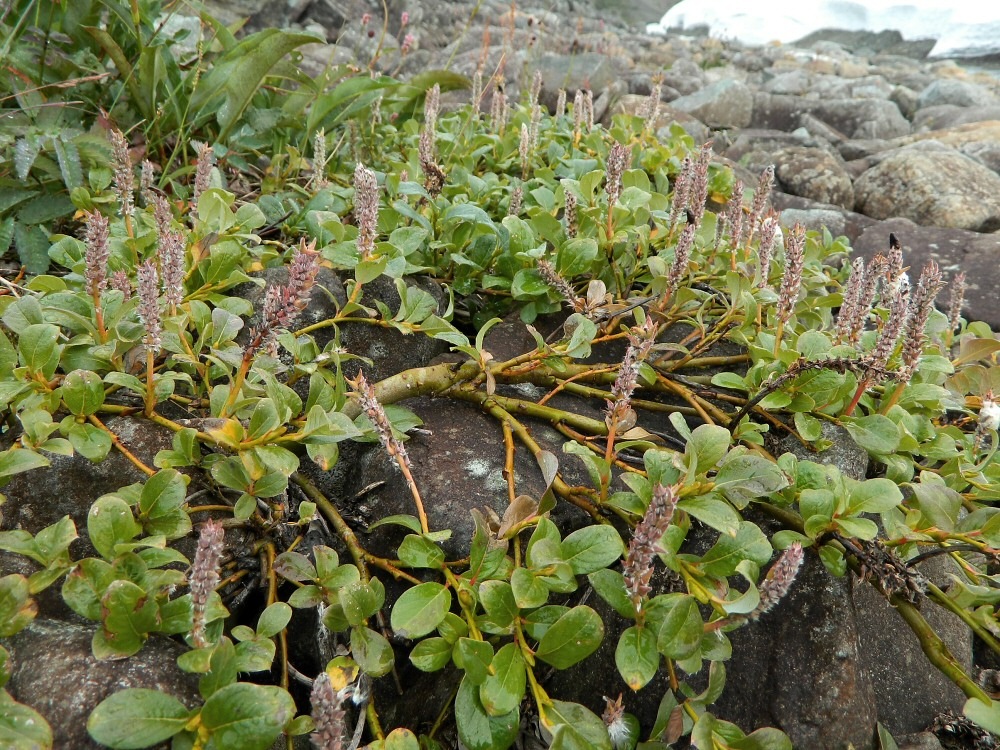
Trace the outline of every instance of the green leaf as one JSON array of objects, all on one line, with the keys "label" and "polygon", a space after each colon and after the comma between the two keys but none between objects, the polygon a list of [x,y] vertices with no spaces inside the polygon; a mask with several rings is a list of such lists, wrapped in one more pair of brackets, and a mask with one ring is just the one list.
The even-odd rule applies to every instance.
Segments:
[{"label": "green leaf", "polygon": [[878,533],[878,526],[872,521],[866,518],[850,517],[834,518],[834,522],[840,532],[849,537],[865,540],[870,540],[875,538]]},{"label": "green leaf", "polygon": [[740,562],[746,559],[762,565],[770,560],[773,550],[767,538],[757,525],[749,522],[742,522],[735,537],[721,535],[717,543],[702,557],[700,565],[704,573],[721,578],[727,577],[735,573]]},{"label": "green leaf", "polygon": [[134,518],[131,507],[119,497],[112,495],[107,495],[100,498],[92,505],[88,514],[87,524],[89,537],[96,550],[107,560],[113,560],[117,554],[116,545],[130,542],[143,531]]},{"label": "green leaf", "polygon": [[67,416],[60,425],[60,429],[68,439],[73,449],[94,463],[99,463],[106,457],[112,447],[112,440],[107,431],[88,423],[77,423],[72,416]]},{"label": "green leaf", "polygon": [[713,493],[708,494],[684,499],[678,503],[678,507],[700,521],[726,535],[735,536],[743,519],[729,504],[719,498]]},{"label": "green leaf", "polygon": [[59,327],[51,324],[46,323],[29,325],[19,334],[18,349],[21,363],[26,367],[30,375],[39,375],[47,380],[52,378],[58,365],[62,347],[57,344],[60,333]]},{"label": "green leaf", "polygon": [[384,589],[380,581],[375,577],[366,582],[358,580],[345,585],[337,591],[338,598],[348,622],[353,626],[361,625],[378,611],[384,602]]},{"label": "green leaf", "polygon": [[863,513],[882,513],[898,506],[903,500],[902,494],[895,482],[884,478],[877,478],[855,483],[851,485],[848,493],[849,509],[852,514]]},{"label": "green leaf", "polygon": [[934,526],[945,531],[953,531],[958,521],[962,506],[962,496],[955,490],[942,484],[921,481],[909,485],[914,495],[914,503],[921,513],[923,526]]},{"label": "green leaf", "polygon": [[12,636],[24,628],[33,620],[37,613],[37,605],[30,596],[28,580],[23,575],[15,574],[10,574],[0,578],[0,637],[6,638]]},{"label": "green leaf", "polygon": [[202,697],[206,699],[219,690],[228,685],[235,683],[238,675],[237,668],[236,652],[232,642],[224,636],[212,651],[208,672],[199,679],[199,690]]},{"label": "green leaf", "polygon": [[693,468],[695,474],[701,474],[713,469],[729,450],[732,438],[728,429],[720,426],[707,424],[698,426],[692,433],[684,451],[686,455],[695,459]]},{"label": "green leaf", "polygon": [[363,671],[373,677],[379,677],[389,672],[392,668],[394,657],[392,647],[383,635],[367,627],[354,627],[351,631],[351,653],[353,657]]},{"label": "green leaf", "polygon": [[588,580],[590,584],[600,597],[614,609],[619,615],[631,619],[635,619],[635,610],[626,590],[623,576],[619,571],[608,569],[602,569],[588,575]]},{"label": "green leaf", "polygon": [[771,727],[765,727],[755,731],[745,737],[730,742],[730,746],[735,750],[793,750],[793,746],[789,737],[778,729]]},{"label": "green leaf", "polygon": [[[219,140],[224,142],[229,132],[238,122],[252,99],[260,90],[264,81],[274,66],[291,51],[304,44],[324,41],[312,34],[296,33],[269,28],[248,36],[216,62],[209,73],[203,77],[191,97],[190,106],[192,113],[199,114],[214,110],[216,119],[221,129]],[[215,104],[220,93],[224,99],[220,104]]]},{"label": "green leaf", "polygon": [[552,741],[549,746],[550,750],[611,750],[611,743],[606,727],[601,719],[583,706],[575,703],[553,700],[543,713],[542,721],[552,734]]},{"label": "green leaf", "polygon": [[899,428],[892,420],[882,414],[874,414],[856,418],[843,418],[842,423],[857,443],[868,452],[876,455],[893,453],[899,447]]},{"label": "green leaf", "polygon": [[158,624],[158,608],[155,600],[147,596],[144,590],[129,580],[114,580],[108,587],[102,599],[103,628],[95,631],[92,645],[96,658],[105,658],[131,656],[139,651],[149,634]]},{"label": "green leaf", "polygon": [[549,588],[531,571],[524,568],[518,567],[513,572],[511,579],[512,592],[517,607],[521,609],[530,609],[541,606],[548,600]]},{"label": "green leaf", "polygon": [[788,483],[786,478],[777,465],[758,455],[749,453],[743,448],[736,448],[729,453],[722,462],[715,478],[715,489],[721,492],[733,505],[742,510],[753,500],[762,498],[785,487]]},{"label": "green leaf", "polygon": [[490,665],[494,656],[493,648],[490,643],[483,641],[465,637],[460,637],[454,645],[453,650],[453,659],[457,667],[466,671],[466,679],[477,685],[482,683],[486,679]]},{"label": "green leaf", "polygon": [[63,402],[71,414],[82,417],[88,416],[96,412],[104,402],[105,394],[103,380],[95,373],[88,370],[74,370],[67,375],[63,382],[60,391]]},{"label": "green leaf", "polygon": [[799,434],[804,440],[812,442],[818,440],[822,437],[822,424],[819,419],[804,412],[796,412],[793,416],[795,427]]},{"label": "green leaf", "polygon": [[138,504],[141,517],[155,519],[168,515],[183,505],[186,494],[186,482],[184,476],[174,469],[163,469],[148,479],[142,489]]},{"label": "green leaf", "polygon": [[599,615],[588,606],[581,605],[572,608],[551,625],[541,639],[536,650],[536,656],[557,669],[565,669],[587,657],[599,647],[604,634],[604,626]]},{"label": "green leaf", "polygon": [[484,710],[491,716],[503,716],[515,711],[523,700],[526,686],[526,670],[523,658],[517,645],[509,642],[498,650],[492,661],[493,674],[487,676],[479,688],[479,697]]},{"label": "green leaf", "polygon": [[284,629],[288,624],[292,616],[292,608],[286,603],[279,601],[273,603],[264,610],[259,617],[256,632],[259,637],[268,638],[274,637]]},{"label": "green leaf", "polygon": [[257,402],[250,419],[247,437],[252,440],[261,438],[277,428],[282,423],[273,400],[269,398],[263,398]]},{"label": "green leaf", "polygon": [[455,699],[454,712],[459,738],[468,750],[505,750],[514,744],[520,725],[520,715],[517,709],[501,716],[490,716],[482,705],[479,698],[479,689],[467,679],[463,679]]},{"label": "green leaf", "polygon": [[1000,734],[1000,703],[991,700],[988,704],[974,698],[970,698],[965,704],[963,708],[963,714],[974,722],[988,731],[995,734]]},{"label": "green leaf", "polygon": [[10,750],[51,750],[53,746],[52,732],[48,723],[40,714],[30,707],[17,702],[4,690],[0,690],[0,734],[5,740],[4,747]]},{"label": "green leaf", "polygon": [[408,729],[402,728],[396,728],[388,735],[379,748],[372,750],[420,750],[421,746],[415,734]]},{"label": "green leaf", "polygon": [[87,730],[95,741],[116,750],[128,750],[134,748],[144,748],[165,741],[182,730],[190,717],[190,711],[176,698],[168,694],[149,689],[133,688],[114,693],[95,707],[87,720]]},{"label": "green leaf", "polygon": [[624,552],[624,545],[618,532],[611,525],[595,525],[585,527],[570,534],[562,543],[562,551],[566,561],[575,575],[585,575],[607,567],[619,559]]},{"label": "green leaf", "polygon": [[391,626],[398,636],[408,638],[419,638],[432,632],[442,621],[450,608],[451,600],[450,590],[435,582],[427,582],[409,589],[402,594],[393,607],[390,618]]},{"label": "green leaf", "polygon": [[266,750],[279,736],[286,725],[295,715],[295,704],[290,695],[283,688],[245,683],[235,683],[222,688],[209,697],[202,708],[200,715],[201,724],[209,733],[213,747],[217,750]]},{"label": "green leaf", "polygon": [[506,628],[510,626],[518,614],[518,607],[515,601],[512,586],[505,581],[492,580],[481,583],[479,591],[479,598],[489,620],[499,628]]},{"label": "green leaf", "polygon": [[62,589],[62,596],[67,605],[80,616],[96,621],[101,620],[101,599],[108,586],[117,576],[109,562],[96,558],[85,558],[66,576]]},{"label": "green leaf", "polygon": [[419,641],[412,650],[409,656],[410,661],[420,670],[426,672],[433,672],[441,669],[451,661],[453,646],[447,639],[440,637],[433,637]]},{"label": "green leaf", "polygon": [[657,637],[657,649],[670,659],[684,659],[691,656],[698,651],[704,631],[703,622],[696,600],[691,596],[683,594],[670,594],[655,597],[652,603],[656,603],[657,615],[662,614],[662,621]]},{"label": "green leaf", "polygon": [[411,567],[436,569],[440,568],[445,558],[443,550],[435,543],[423,536],[414,534],[410,534],[404,538],[398,550],[399,559]]},{"label": "green leaf", "polygon": [[877,732],[880,746],[878,750],[899,750],[898,746],[894,739],[886,728],[881,723],[877,723]]},{"label": "green leaf", "polygon": [[617,644],[615,655],[616,665],[622,677],[632,690],[637,691],[646,685],[655,675],[660,663],[660,654],[657,649],[657,636],[650,629],[631,626],[622,633]]},{"label": "green leaf", "polygon": [[313,580],[317,578],[316,567],[306,556],[297,552],[291,551],[282,553],[275,560],[274,569],[277,574],[288,580],[300,582]]}]

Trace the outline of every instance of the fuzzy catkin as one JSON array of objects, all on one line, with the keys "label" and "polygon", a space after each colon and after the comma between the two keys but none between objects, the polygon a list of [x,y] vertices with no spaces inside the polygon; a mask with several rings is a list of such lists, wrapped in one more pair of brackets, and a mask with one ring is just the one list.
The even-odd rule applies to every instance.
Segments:
[{"label": "fuzzy catkin", "polygon": [[693,167],[690,188],[690,193],[687,203],[693,215],[693,222],[696,226],[700,226],[705,210],[708,193],[708,172],[713,153],[711,140],[702,146]]},{"label": "fuzzy catkin", "polygon": [[757,230],[758,225],[766,210],[774,182],[775,169],[773,165],[769,165],[761,172],[751,206],[749,218],[747,224],[747,242],[752,241],[753,233]]},{"label": "fuzzy catkin", "polygon": [[113,179],[114,191],[118,199],[122,217],[131,217],[134,212],[135,200],[134,196],[135,186],[133,166],[129,152],[128,143],[121,131],[113,129],[109,132],[113,150],[113,160],[114,170]]},{"label": "fuzzy catkin", "polygon": [[144,262],[137,271],[137,292],[139,299],[138,313],[145,332],[143,342],[147,351],[151,351],[154,355],[158,353],[161,345],[161,328],[159,304],[159,276],[155,262],[151,259]]},{"label": "fuzzy catkin", "polygon": [[675,249],[675,256],[668,275],[666,288],[663,294],[663,300],[669,300],[676,293],[687,272],[697,228],[696,224],[688,223],[679,237]]},{"label": "fuzzy catkin", "polygon": [[538,103],[543,83],[543,77],[541,71],[536,70],[534,73],[529,95],[529,105],[533,107]]},{"label": "fuzzy catkin", "polygon": [[860,296],[865,278],[865,264],[863,258],[857,256],[852,263],[850,275],[842,290],[842,302],[836,320],[836,344],[851,340],[853,333],[852,329],[860,300]]},{"label": "fuzzy catkin", "polygon": [[519,149],[518,147],[521,169],[521,180],[528,180],[530,165],[531,137],[529,125],[522,123],[520,131]]},{"label": "fuzzy catkin", "polygon": [[408,466],[409,458],[404,445],[396,436],[382,405],[377,399],[374,388],[360,371],[354,381],[348,381],[363,411],[372,424],[379,439],[387,453],[396,461]]},{"label": "fuzzy catkin", "polygon": [[205,143],[196,142],[192,141],[192,145],[195,146],[197,155],[195,179],[193,189],[193,202],[196,203],[201,195],[209,188],[212,169],[214,168],[216,158],[212,147]]},{"label": "fuzzy catkin", "polygon": [[540,275],[545,282],[557,292],[562,299],[575,309],[575,303],[577,296],[572,287],[566,279],[560,275],[553,265],[548,261],[543,259],[538,261],[537,266]]},{"label": "fuzzy catkin", "polygon": [[190,575],[190,587],[192,603],[192,640],[198,649],[209,645],[205,633],[207,608],[209,597],[219,583],[219,568],[224,545],[224,529],[219,521],[210,520],[202,525],[199,536],[198,544]]},{"label": "fuzzy catkin", "polygon": [[915,290],[910,297],[908,312],[903,334],[903,342],[900,368],[895,376],[900,382],[909,382],[915,372],[922,354],[926,336],[924,330],[934,306],[935,298],[943,286],[942,276],[939,266],[934,260],[930,260],[924,268],[919,279]]},{"label": "fuzzy catkin", "polygon": [[606,162],[606,188],[609,210],[616,205],[621,194],[623,173],[628,164],[630,153],[627,147],[620,143],[616,142],[610,148]]},{"label": "fuzzy catkin", "polygon": [[777,317],[779,324],[784,325],[790,320],[800,292],[804,263],[805,229],[801,224],[795,224],[786,242],[786,262],[779,293],[777,308]]},{"label": "fuzzy catkin", "polygon": [[113,273],[110,280],[110,286],[114,289],[122,292],[125,302],[131,298],[132,291],[131,282],[126,271],[120,270]]},{"label": "fuzzy catkin", "polygon": [[690,157],[685,157],[674,183],[671,201],[671,208],[668,220],[668,228],[672,229],[678,221],[683,211],[688,205],[693,177],[694,163]]},{"label": "fuzzy catkin", "polygon": [[755,620],[775,607],[779,601],[787,595],[802,564],[804,556],[803,548],[800,543],[796,542],[785,550],[779,559],[772,567],[759,588],[760,600],[758,606],[747,616],[751,620]]},{"label": "fuzzy catkin", "polygon": [[579,138],[582,134],[584,126],[585,113],[584,94],[582,90],[578,89],[575,94],[573,104],[574,126],[574,138]]},{"label": "fuzzy catkin", "polygon": [[521,185],[517,185],[512,191],[508,206],[507,215],[516,217],[520,214],[523,197],[523,188]]},{"label": "fuzzy catkin", "polygon": [[346,725],[347,717],[341,694],[333,689],[329,676],[326,672],[322,672],[314,680],[310,698],[311,706],[311,716],[315,727],[310,737],[313,746],[319,750],[343,750],[346,736]]},{"label": "fuzzy catkin", "polygon": [[436,132],[437,119],[440,111],[440,84],[435,84],[426,92],[425,107],[425,127],[427,131]]},{"label": "fuzzy catkin", "polygon": [[953,332],[959,330],[961,323],[961,318],[966,288],[966,273],[960,272],[952,279],[950,293],[948,314],[949,324],[949,330]]},{"label": "fuzzy catkin", "polygon": [[731,247],[734,251],[742,245],[745,225],[743,200],[744,186],[741,180],[737,179],[734,184],[732,194],[726,208],[726,219]]},{"label": "fuzzy catkin", "polygon": [[653,488],[651,501],[641,522],[636,526],[625,561],[623,576],[627,593],[637,615],[642,611],[644,600],[652,590],[650,583],[655,555],[662,551],[660,540],[669,527],[679,498],[674,488],[658,484]]},{"label": "fuzzy catkin", "polygon": [[758,260],[758,271],[759,278],[758,285],[762,288],[768,288],[771,263],[774,251],[783,239],[777,216],[770,214],[763,219],[759,237]]},{"label": "fuzzy catkin", "polygon": [[360,257],[364,260],[369,259],[374,251],[375,239],[377,235],[378,209],[379,195],[376,173],[358,162],[355,169],[354,182],[355,193],[354,198],[354,214],[358,229],[357,247]]},{"label": "fuzzy catkin", "polygon": [[564,217],[565,230],[568,238],[572,238],[576,237],[578,229],[577,222],[577,200],[575,194],[568,190],[564,186],[565,194]]},{"label": "fuzzy catkin", "polygon": [[873,304],[879,281],[885,271],[887,261],[884,255],[877,254],[868,262],[862,284],[859,288],[857,300],[850,323],[848,342],[855,346],[859,343]]},{"label": "fuzzy catkin", "polygon": [[172,311],[181,304],[184,294],[185,260],[185,238],[182,233],[170,230],[158,238],[158,251],[164,296],[168,307]]},{"label": "fuzzy catkin", "polygon": [[107,279],[107,266],[110,255],[109,238],[109,220],[98,211],[94,210],[85,214],[85,269],[86,291],[97,300],[102,292],[106,287]]},{"label": "fuzzy catkin", "polygon": [[[889,315],[872,351],[866,359],[875,372],[880,372],[884,370],[900,336],[908,316],[910,290],[908,282],[903,277],[890,302]],[[876,381],[882,379],[877,377]]]},{"label": "fuzzy catkin", "polygon": [[653,345],[657,331],[656,326],[651,317],[646,317],[642,326],[634,329],[629,333],[629,343],[615,382],[611,390],[611,399],[607,401],[605,421],[610,431],[619,434],[626,432],[635,424],[636,416],[631,407],[631,399],[637,384],[641,363],[646,360]]},{"label": "fuzzy catkin", "polygon": [[142,160],[140,168],[140,194],[143,199],[144,205],[149,206],[152,202],[154,194],[153,187],[155,176],[156,168],[154,164],[148,160]]},{"label": "fuzzy catkin", "polygon": [[301,312],[307,306],[319,267],[318,258],[314,242],[307,245],[303,242],[294,252],[292,262],[289,267],[289,283],[285,285],[272,285],[267,288],[263,299],[260,324],[252,329],[250,341],[244,353],[244,357],[253,357],[261,348],[276,353],[277,329],[287,328],[295,321]]}]

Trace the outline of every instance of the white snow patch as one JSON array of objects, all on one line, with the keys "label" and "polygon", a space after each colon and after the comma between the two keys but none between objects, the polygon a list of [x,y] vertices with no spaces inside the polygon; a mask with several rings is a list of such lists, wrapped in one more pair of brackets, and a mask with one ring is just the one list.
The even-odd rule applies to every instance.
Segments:
[{"label": "white snow patch", "polygon": [[934,57],[974,57],[1000,52],[1000,3],[958,3],[953,0],[911,0],[907,2],[888,0],[820,0],[804,3],[800,0],[712,0],[683,0],[665,14],[659,23],[647,25],[648,32],[664,34],[671,28],[689,29],[708,26],[711,36],[733,40],[749,45],[764,45],[772,42],[791,43],[814,31],[826,28],[873,31],[898,30],[906,40],[935,39],[936,43],[930,54]]}]

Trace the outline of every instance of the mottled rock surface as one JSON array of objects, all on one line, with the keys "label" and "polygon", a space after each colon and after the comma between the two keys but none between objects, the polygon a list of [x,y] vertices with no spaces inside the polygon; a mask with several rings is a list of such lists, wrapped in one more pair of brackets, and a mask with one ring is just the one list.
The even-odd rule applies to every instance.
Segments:
[{"label": "mottled rock surface", "polygon": [[153,635],[136,656],[121,660],[99,661],[92,656],[91,643],[94,628],[52,620],[37,620],[5,643],[11,654],[11,678],[7,686],[14,699],[35,709],[47,720],[53,731],[54,747],[78,750],[95,750],[102,747],[91,739],[86,729],[88,715],[100,702],[113,693],[128,688],[146,688],[168,693],[192,708],[200,703],[197,676],[181,672],[175,661],[186,648],[168,639]]},{"label": "mottled rock surface", "polygon": [[886,219],[894,217],[908,218],[919,224],[987,232],[1000,229],[1000,175],[955,149],[933,141],[925,141],[892,152],[860,176],[854,185],[857,210],[873,218]]}]

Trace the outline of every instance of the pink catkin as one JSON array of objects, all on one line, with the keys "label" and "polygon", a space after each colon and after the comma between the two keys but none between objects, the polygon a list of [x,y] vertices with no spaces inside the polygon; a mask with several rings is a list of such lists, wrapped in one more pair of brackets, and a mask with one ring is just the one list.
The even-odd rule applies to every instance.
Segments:
[{"label": "pink catkin", "polygon": [[752,620],[756,620],[762,615],[774,608],[780,600],[786,596],[803,562],[804,552],[800,543],[796,542],[789,546],[784,552],[768,573],[759,588],[760,602],[748,617]]},{"label": "pink catkin", "polygon": [[202,525],[197,548],[190,576],[190,586],[192,602],[192,640],[197,648],[207,647],[208,643],[205,632],[207,607],[210,596],[220,581],[219,568],[224,545],[224,530],[220,522],[211,520]]},{"label": "pink catkin", "polygon": [[673,487],[667,487],[658,484],[653,489],[652,498],[642,521],[637,525],[632,538],[624,565],[624,577],[626,590],[637,614],[641,611],[644,600],[652,590],[650,585],[655,555],[661,551],[660,540],[670,525],[679,498]]}]

